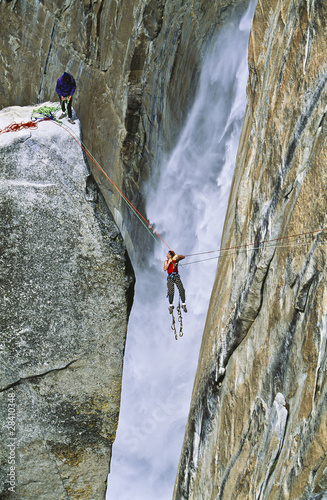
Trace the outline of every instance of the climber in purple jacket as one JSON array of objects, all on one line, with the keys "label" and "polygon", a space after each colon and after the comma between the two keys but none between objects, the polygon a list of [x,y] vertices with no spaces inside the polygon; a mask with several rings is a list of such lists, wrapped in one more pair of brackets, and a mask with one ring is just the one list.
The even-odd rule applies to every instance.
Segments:
[{"label": "climber in purple jacket", "polygon": [[72,118],[72,97],[76,89],[76,83],[73,76],[66,72],[64,72],[62,76],[57,80],[56,91],[59,97],[60,97],[62,113],[60,119],[66,116],[65,109],[65,103],[67,103],[67,109],[69,118],[69,122],[73,124],[75,123]]}]

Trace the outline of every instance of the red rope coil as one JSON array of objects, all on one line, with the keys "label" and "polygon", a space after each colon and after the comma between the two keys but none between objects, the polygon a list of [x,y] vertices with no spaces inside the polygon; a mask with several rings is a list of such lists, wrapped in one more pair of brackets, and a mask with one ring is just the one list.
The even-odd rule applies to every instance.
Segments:
[{"label": "red rope coil", "polygon": [[25,122],[21,122],[19,123],[13,122],[5,127],[4,129],[0,129],[0,135],[7,132],[13,132],[21,130],[25,128],[35,129],[39,127],[38,126],[37,122],[35,122],[31,120],[32,121]]}]

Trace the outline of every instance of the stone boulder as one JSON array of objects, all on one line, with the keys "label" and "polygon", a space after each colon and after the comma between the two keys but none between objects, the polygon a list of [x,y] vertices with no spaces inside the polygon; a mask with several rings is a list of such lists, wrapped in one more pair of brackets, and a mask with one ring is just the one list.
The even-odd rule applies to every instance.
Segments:
[{"label": "stone boulder", "polygon": [[[126,249],[116,225],[89,173],[81,148],[65,128],[50,121],[39,121],[37,130],[25,129],[0,135],[0,224],[1,228],[0,255],[0,297],[1,303],[0,356],[1,371],[0,392],[1,436],[0,447],[1,464],[0,495],[2,499],[16,498],[20,500],[97,499],[104,498],[112,446],[117,428],[120,403],[122,368],[128,318],[133,299],[134,277]],[[33,107],[12,107],[0,111],[0,129],[12,122],[26,122],[30,120]],[[71,132],[80,141],[79,120],[70,126]]]}]

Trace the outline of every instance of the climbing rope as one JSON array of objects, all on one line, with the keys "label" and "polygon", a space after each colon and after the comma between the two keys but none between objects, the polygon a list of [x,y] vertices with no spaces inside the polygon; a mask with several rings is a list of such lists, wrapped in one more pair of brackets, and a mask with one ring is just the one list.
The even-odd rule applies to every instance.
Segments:
[{"label": "climbing rope", "polygon": [[[19,131],[23,129],[38,129],[38,122],[42,121],[53,120],[55,119],[53,113],[57,111],[60,107],[43,106],[33,110],[32,113],[31,120],[26,122],[21,122],[19,123],[13,122],[8,125],[3,129],[0,129],[0,135],[4,133],[11,132],[15,132]],[[36,114],[40,116],[33,118]]]},{"label": "climbing rope", "polygon": [[36,122],[31,120],[27,122],[21,122],[19,123],[13,122],[5,127],[4,129],[0,129],[0,135],[4,133],[11,132],[15,132],[21,130],[25,128],[36,129],[38,126]]},{"label": "climbing rope", "polygon": [[84,144],[77,139],[68,127],[64,126],[56,121],[53,121],[53,123],[59,126],[68,132],[76,142],[87,155],[94,163],[97,167],[116,189],[122,198],[137,217],[157,244],[159,245],[161,249],[165,252],[165,251],[157,240],[154,235],[156,235],[170,251],[170,247],[147,220],[136,208],[126,196],[122,192],[114,182],[110,178],[103,169]]},{"label": "climbing rope", "polygon": [[[178,320],[180,325],[179,326],[179,337],[182,337],[183,335],[183,322],[181,310],[180,301],[180,299],[177,308]],[[176,327],[176,323],[174,314],[172,311],[172,322],[171,329],[173,330],[174,334],[176,340],[178,340],[178,336]]]},{"label": "climbing rope", "polygon": [[[53,114],[60,109],[60,104],[58,107],[46,106],[46,105],[33,110],[32,119],[28,122],[18,124],[14,122],[0,131],[0,134],[7,132],[17,131],[26,128],[37,129],[39,121],[50,120],[57,125],[67,131],[81,148],[94,163],[97,167],[116,189],[122,198],[133,212],[157,244],[158,244],[164,253],[165,251],[157,240],[155,235],[163,242],[166,247],[170,250],[169,246],[159,234],[147,220],[136,208],[126,196],[122,192],[114,182],[113,182],[87,148],[83,142],[78,140],[69,128],[63,125]],[[33,118],[36,114],[42,117]]]},{"label": "climbing rope", "polygon": [[[97,167],[115,188],[126,203],[163,251],[165,251],[157,240],[155,234],[170,251],[169,246],[142,214],[136,208],[109,177],[94,157],[88,150],[84,143],[79,141],[68,127],[62,125],[60,121],[55,118],[54,113],[60,109],[60,104],[58,107],[44,106],[32,111],[32,121],[17,123],[13,122],[0,131],[0,135],[4,133],[18,131],[24,128],[37,129],[39,121],[48,120],[67,131],[81,148],[94,163]],[[276,248],[280,248],[288,246],[294,246],[294,243],[290,245],[267,245],[267,243],[279,242],[284,240],[297,238],[324,232],[327,228],[300,233],[278,238],[264,240],[256,242],[239,245],[185,255],[185,257],[197,256],[219,252],[219,256],[193,261],[188,263],[180,264],[182,267],[200,262],[217,259],[221,257],[228,256],[238,253],[242,248],[245,253],[250,249],[255,250],[262,248],[263,244],[267,248],[272,246]],[[42,115],[40,117],[33,119],[34,114]],[[298,243],[295,245],[307,244],[307,243]],[[173,317],[173,324],[175,324],[175,320]]]},{"label": "climbing rope", "polygon": [[179,335],[181,338],[183,335],[183,327],[182,314],[181,312],[180,299],[177,307],[178,319],[178,320],[180,324],[180,328]]},{"label": "climbing rope", "polygon": [[176,324],[174,314],[172,311],[172,322],[171,329],[173,330],[176,341],[178,338],[178,337],[176,329]]},{"label": "climbing rope", "polygon": [[[246,253],[250,250],[257,250],[263,248],[284,248],[288,247],[301,246],[311,243],[307,241],[305,242],[293,243],[285,245],[280,245],[276,244],[272,245],[267,245],[267,243],[277,242],[280,241],[297,238],[310,236],[327,231],[327,228],[324,228],[313,231],[296,234],[278,238],[272,239],[263,240],[259,242],[251,243],[209,251],[185,255],[185,257],[215,253],[219,252],[221,254],[212,258],[201,259],[183,264],[179,264],[182,268],[188,265],[211,260],[215,260],[224,257],[241,253]],[[325,241],[318,241],[317,244],[326,243]]]}]

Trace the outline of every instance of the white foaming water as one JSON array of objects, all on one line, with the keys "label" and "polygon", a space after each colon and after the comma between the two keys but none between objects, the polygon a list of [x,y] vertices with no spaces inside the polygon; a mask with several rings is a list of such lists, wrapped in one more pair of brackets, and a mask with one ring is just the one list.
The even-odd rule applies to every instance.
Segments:
[{"label": "white foaming water", "polygon": [[[187,258],[180,264],[180,274],[186,290],[187,314],[183,314],[184,336],[176,341],[173,335],[166,294],[166,277],[162,267],[168,249],[156,248],[153,256],[145,256],[146,270],[136,269],[136,286],[134,303],[129,322],[124,368],[121,410],[117,436],[114,446],[108,485],[107,500],[168,500],[172,495],[190,402],[192,389],[204,325],[217,264],[217,259],[188,265],[194,258]],[[169,158],[161,160],[160,177],[156,186],[151,188],[147,206],[148,219],[155,222],[155,229],[176,253],[190,254],[218,249],[220,242],[246,102],[247,62],[247,51],[251,19],[254,11],[254,1],[241,21],[216,39],[203,64],[197,96],[176,146]],[[175,305],[179,301],[176,290]]]}]

